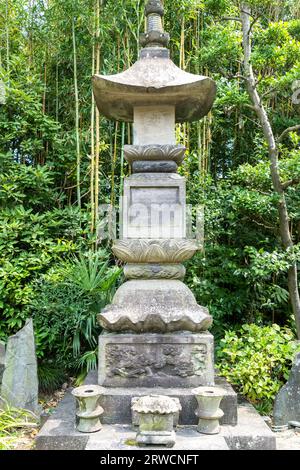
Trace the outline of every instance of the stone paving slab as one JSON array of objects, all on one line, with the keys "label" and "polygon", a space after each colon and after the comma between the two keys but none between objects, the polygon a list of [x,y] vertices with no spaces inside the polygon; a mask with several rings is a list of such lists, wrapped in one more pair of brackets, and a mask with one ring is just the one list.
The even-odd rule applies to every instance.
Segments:
[{"label": "stone paving slab", "polygon": [[282,432],[276,433],[276,437],[277,447],[278,450],[300,450],[300,433],[293,430],[290,430]]},{"label": "stone paving slab", "polygon": [[116,425],[112,426],[104,426],[102,431],[90,437],[86,446],[85,450],[144,450],[142,449],[151,450],[195,450],[230,450],[223,436],[208,436],[200,435],[196,430],[196,428],[179,428],[176,434],[176,444],[170,449],[163,446],[154,446],[140,447],[134,445],[136,433],[131,426],[125,425]]},{"label": "stone paving slab", "polygon": [[[108,450],[140,450],[141,448],[134,445],[135,431],[130,425],[104,425],[102,431],[92,434],[85,434],[77,432],[75,428],[75,402],[69,390],[54,412],[48,419],[36,437],[36,450],[83,450],[87,449]],[[244,402],[238,406],[238,426],[222,426],[220,434],[215,436],[206,436],[198,434],[195,426],[179,426],[177,433],[177,442],[173,450],[237,450],[246,449],[250,450],[263,449],[276,450],[276,434],[271,431],[250,403]],[[163,449],[160,447],[147,447],[147,449]]]}]

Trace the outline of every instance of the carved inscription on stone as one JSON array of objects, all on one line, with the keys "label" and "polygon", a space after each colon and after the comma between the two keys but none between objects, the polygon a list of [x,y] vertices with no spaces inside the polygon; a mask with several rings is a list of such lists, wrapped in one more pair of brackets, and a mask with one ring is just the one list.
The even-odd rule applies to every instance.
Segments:
[{"label": "carved inscription on stone", "polygon": [[185,345],[164,344],[159,347],[156,345],[149,345],[143,348],[138,348],[134,345],[118,345],[108,344],[106,347],[106,356],[107,376],[112,377],[119,376],[129,378],[136,378],[148,376],[161,377],[173,376],[184,377],[200,376],[205,372],[207,357],[207,347],[205,344],[199,345],[192,345],[188,347]]}]

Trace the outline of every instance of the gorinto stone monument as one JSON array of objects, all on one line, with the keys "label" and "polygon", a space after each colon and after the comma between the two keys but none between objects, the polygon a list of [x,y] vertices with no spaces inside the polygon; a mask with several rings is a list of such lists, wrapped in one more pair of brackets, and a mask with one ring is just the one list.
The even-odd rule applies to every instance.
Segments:
[{"label": "gorinto stone monument", "polygon": [[138,387],[183,388],[214,385],[213,348],[213,336],[207,331],[213,322],[206,307],[198,305],[192,292],[183,282],[185,269],[182,263],[192,257],[200,247],[196,240],[187,238],[186,229],[186,198],[185,178],[177,174],[177,168],[183,161],[186,148],[176,144],[175,123],[199,120],[209,112],[216,95],[215,81],[207,77],[190,74],[178,68],[169,57],[169,36],[162,28],[163,7],[160,1],[148,1],[146,5],[147,31],[141,35],[142,48],[139,60],[125,72],[110,76],[97,75],[93,77],[93,88],[98,109],[106,118],[133,123],[133,145],[126,145],[124,149],[125,157],[131,166],[132,174],[125,179],[120,226],[120,238],[113,243],[113,253],[126,264],[124,270],[126,281],[117,291],[112,302],[97,317],[104,330],[99,339],[99,385],[110,388],[113,397],[115,388],[133,389]]}]

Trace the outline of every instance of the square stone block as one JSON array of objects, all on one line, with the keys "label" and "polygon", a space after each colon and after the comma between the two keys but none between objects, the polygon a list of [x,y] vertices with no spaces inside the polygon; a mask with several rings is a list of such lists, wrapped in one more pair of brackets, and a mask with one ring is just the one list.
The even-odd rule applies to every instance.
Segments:
[{"label": "square stone block", "polygon": [[175,144],[176,141],[175,136],[175,106],[169,106],[165,105],[163,106],[139,106],[134,108],[133,140],[135,145],[164,144]]},{"label": "square stone block", "polygon": [[104,333],[99,336],[99,359],[98,384],[109,387],[179,387],[183,388],[214,385],[213,337],[209,332],[195,334],[186,332],[187,333],[161,334],[150,333],[146,334],[122,334]]},{"label": "square stone block", "polygon": [[162,238],[164,239],[185,238],[186,234],[186,195],[185,178],[174,173],[146,173],[144,174],[134,174],[124,179],[124,196],[122,200],[122,209],[120,233],[122,238]]}]

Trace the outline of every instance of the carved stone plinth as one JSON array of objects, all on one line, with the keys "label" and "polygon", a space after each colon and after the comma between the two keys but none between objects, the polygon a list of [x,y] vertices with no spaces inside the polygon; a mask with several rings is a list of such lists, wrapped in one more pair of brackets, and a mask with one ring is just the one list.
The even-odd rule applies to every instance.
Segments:
[{"label": "carved stone plinth", "polygon": [[98,321],[103,328],[112,331],[118,332],[133,331],[138,333],[149,332],[165,333],[170,332],[187,330],[193,332],[205,331],[212,325],[212,318],[209,314],[206,308],[198,305],[192,292],[185,284],[178,280],[132,280],[124,283],[117,291],[113,299],[112,304],[105,307],[98,316]]},{"label": "carved stone plinth", "polygon": [[164,145],[155,144],[151,145],[124,145],[124,154],[125,158],[131,165],[135,162],[144,161],[152,162],[161,161],[170,162],[174,162],[178,165],[182,164],[186,150],[186,148],[182,145]]},{"label": "carved stone plinth", "polygon": [[181,264],[155,264],[141,263],[139,264],[131,264],[125,265],[124,270],[124,274],[126,279],[147,279],[151,280],[156,279],[174,279],[183,280],[186,272],[185,267]]},{"label": "carved stone plinth", "polygon": [[107,387],[122,387],[126,388],[143,387],[163,387],[167,388],[178,387],[196,387],[200,385],[214,385],[213,346],[213,336],[209,333],[193,334],[185,332],[174,334],[112,334],[104,333],[99,336],[99,349],[98,384]]},{"label": "carved stone plinth", "polygon": [[193,257],[193,256],[199,248],[199,244],[196,240],[182,239],[123,239],[114,241],[112,249],[115,255],[121,260],[128,263],[181,263]]}]

